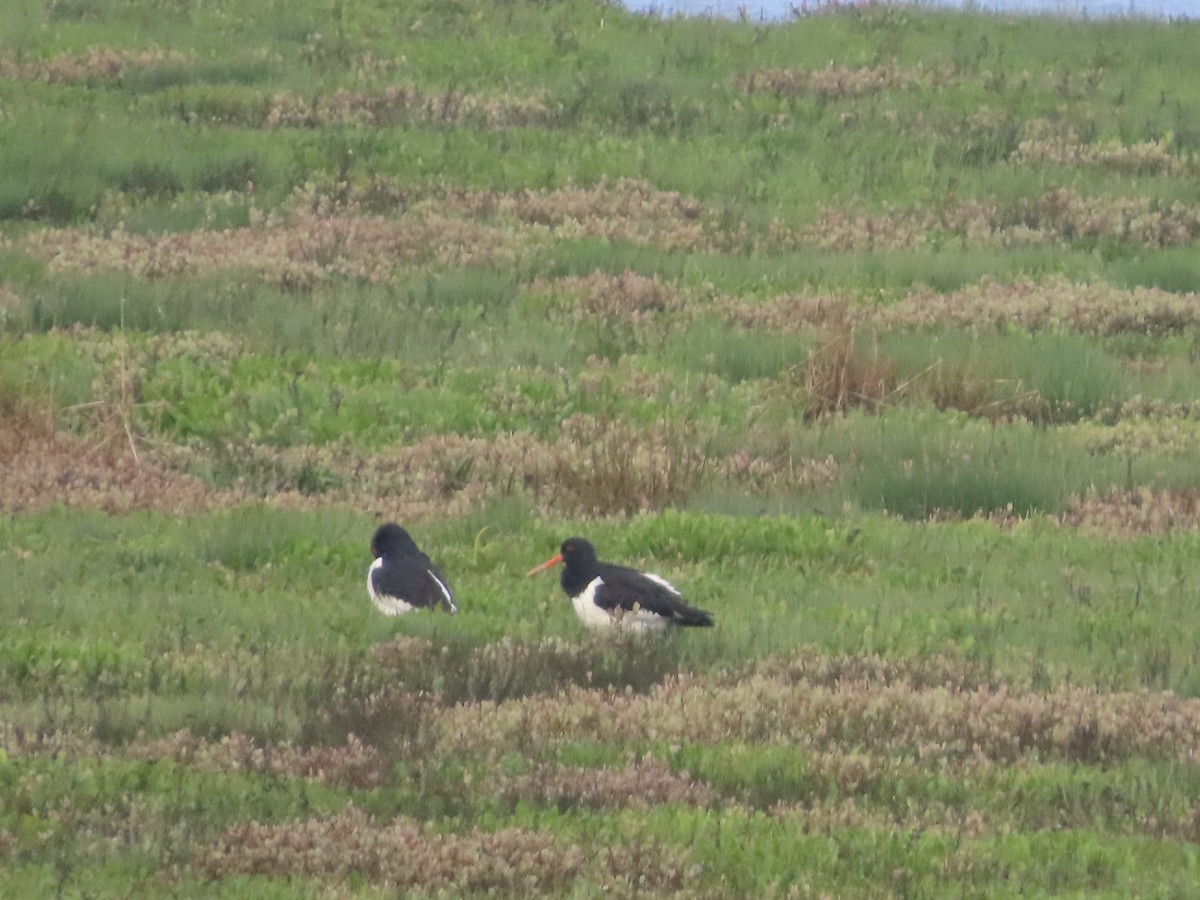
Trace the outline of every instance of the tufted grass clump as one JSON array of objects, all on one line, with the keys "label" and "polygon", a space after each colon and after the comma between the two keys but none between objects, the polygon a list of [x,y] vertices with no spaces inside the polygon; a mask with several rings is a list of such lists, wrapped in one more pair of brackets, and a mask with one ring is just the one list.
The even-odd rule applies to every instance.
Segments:
[{"label": "tufted grass clump", "polygon": [[834,334],[810,350],[802,367],[793,370],[791,380],[799,382],[805,420],[811,420],[860,408],[872,412],[877,411],[885,404],[895,387],[892,362],[871,348],[864,348],[852,331]]},{"label": "tufted grass clump", "polygon": [[1094,460],[1061,436],[1027,423],[1012,423],[1000,428],[983,421],[975,423],[960,418],[897,410],[882,417],[876,425],[862,429],[858,465],[839,492],[866,509],[881,509],[907,518],[924,519],[939,512],[964,516],[1008,510],[1021,517],[1036,512],[1049,513],[1061,510],[1070,496],[1087,490],[1090,485],[1121,484],[1123,473],[1119,460]]},{"label": "tufted grass clump", "polygon": [[908,393],[918,401],[925,399],[938,409],[952,409],[990,420],[1022,418],[1035,422],[1072,421],[1090,417],[1113,402],[1124,379],[1118,361],[1080,336],[1068,334],[971,335],[959,331],[931,334],[890,334],[879,339],[883,350],[894,362]]},{"label": "tufted grass clump", "polygon": [[633,513],[644,510],[659,509],[684,502],[703,476],[708,463],[702,449],[698,446],[696,432],[683,423],[665,422],[654,430],[654,436],[646,443],[634,443],[629,428],[619,422],[582,417],[571,423],[565,438],[571,451],[559,457],[554,478],[556,489],[570,499],[571,504],[591,514]]}]

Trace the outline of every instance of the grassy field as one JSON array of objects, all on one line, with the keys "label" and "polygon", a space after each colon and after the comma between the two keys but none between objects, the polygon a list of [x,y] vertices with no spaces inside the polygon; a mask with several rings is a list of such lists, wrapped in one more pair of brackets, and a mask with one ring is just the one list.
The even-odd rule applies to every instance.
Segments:
[{"label": "grassy field", "polygon": [[[97,897],[656,896],[731,897],[1195,897],[1200,889],[1200,314],[1200,23],[999,18],[873,6],[774,25],[638,18],[598,2],[7,0],[0,52],[0,895]],[[571,533],[589,536],[605,558],[654,569],[717,619],[715,629],[651,637],[586,634],[552,576],[524,577]],[[388,519],[402,521],[451,578],[463,612],[385,619],[367,600],[370,533]]]}]

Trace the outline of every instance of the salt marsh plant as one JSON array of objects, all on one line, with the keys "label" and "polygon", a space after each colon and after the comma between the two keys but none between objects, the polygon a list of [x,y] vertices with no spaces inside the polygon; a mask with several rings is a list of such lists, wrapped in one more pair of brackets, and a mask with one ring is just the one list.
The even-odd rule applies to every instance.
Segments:
[{"label": "salt marsh plant", "polygon": [[[1197,895],[1197,497],[1196,471],[1200,97],[1194,22],[1037,20],[858,4],[784,24],[648,18],[588,0],[505,4],[300,0],[266,6],[122,0],[8,0],[0,45],[0,423],[0,896],[320,895],[740,896]],[[522,577],[568,534],[584,533],[616,559],[671,579],[717,617],[704,635],[586,635],[557,584]],[[371,531],[392,518],[411,526],[460,591],[461,616],[378,617],[363,586]]]},{"label": "salt marsh plant", "polygon": [[1065,436],[1023,421],[1000,426],[978,419],[895,408],[871,420],[860,419],[852,429],[841,428],[842,440],[852,440],[856,466],[832,492],[866,509],[884,509],[902,516],[921,519],[940,512],[966,516],[1008,510],[1019,516],[1060,511],[1071,496],[1087,491],[1092,486],[1122,485],[1125,466],[1119,459],[1098,460]]},{"label": "salt marsh plant", "polygon": [[859,408],[877,411],[885,405],[895,386],[892,362],[874,350],[862,347],[853,332],[841,332],[822,340],[810,350],[802,368],[797,366],[792,379],[798,381],[802,374],[802,400],[805,419],[814,419]]},{"label": "salt marsh plant", "polygon": [[959,332],[928,334],[887,335],[880,338],[881,353],[887,354],[897,368],[897,376],[916,397],[926,397],[938,409],[956,409],[988,419],[1022,417],[1034,422],[1067,421],[1091,417],[1115,401],[1123,375],[1117,360],[1078,335],[1021,334],[974,336]]}]

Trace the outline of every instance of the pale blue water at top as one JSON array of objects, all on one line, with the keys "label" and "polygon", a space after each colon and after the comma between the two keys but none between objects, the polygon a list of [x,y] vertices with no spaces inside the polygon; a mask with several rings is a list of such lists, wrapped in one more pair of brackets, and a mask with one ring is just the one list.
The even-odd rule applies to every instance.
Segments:
[{"label": "pale blue water at top", "polygon": [[[1200,19],[1200,0],[918,0],[918,5],[1007,13],[1042,13],[1089,18],[1122,17],[1136,17],[1182,19]],[[625,5],[632,10],[663,15],[703,15],[728,18],[742,18],[754,21],[785,21],[822,5],[823,0],[707,0],[624,0]],[[853,0],[841,0],[841,5],[853,5]]]}]

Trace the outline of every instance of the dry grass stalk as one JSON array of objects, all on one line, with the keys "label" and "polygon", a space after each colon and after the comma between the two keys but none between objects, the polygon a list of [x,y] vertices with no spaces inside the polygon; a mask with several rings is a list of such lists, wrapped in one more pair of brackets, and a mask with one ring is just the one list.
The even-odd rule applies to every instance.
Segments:
[{"label": "dry grass stalk", "polygon": [[620,422],[579,415],[564,422],[564,436],[554,465],[553,476],[558,501],[566,500],[568,506],[593,514],[631,513],[664,508],[684,501],[709,467],[707,458],[698,445],[696,432],[684,423],[665,422],[645,432]]},{"label": "dry grass stalk", "polygon": [[1039,391],[1024,388],[1020,381],[975,377],[965,365],[947,366],[941,358],[897,389],[897,394],[911,391],[925,395],[938,410],[956,410],[993,422],[1021,417],[1034,421],[1046,421],[1052,412],[1051,405]]},{"label": "dry grass stalk", "polygon": [[719,233],[712,216],[697,201],[674,192],[661,192],[641,180],[619,179],[585,188],[572,186],[548,192],[454,192],[414,200],[402,191],[392,196],[378,182],[362,192],[340,183],[321,190],[312,185],[299,190],[282,213],[253,213],[250,227],[168,234],[131,234],[118,221],[110,230],[70,228],[47,229],[25,236],[21,246],[57,271],[117,270],[150,279],[237,270],[297,290],[328,279],[343,278],[382,284],[420,263],[464,267],[510,263],[549,241],[596,237],[673,249],[718,249],[728,245],[730,238]]},{"label": "dry grass stalk", "polygon": [[860,352],[853,332],[845,331],[834,335],[811,350],[803,366],[804,418],[809,421],[833,414],[842,413],[852,408],[863,408],[876,412],[895,388],[894,367],[890,361],[880,356],[877,349],[869,356]]},{"label": "dry grass stalk", "polygon": [[24,453],[29,446],[49,439],[54,433],[54,417],[52,409],[47,403],[39,405],[6,390],[0,385],[0,460],[8,461]]},{"label": "dry grass stalk", "polygon": [[27,250],[45,260],[53,271],[115,270],[150,279],[194,275],[222,271],[241,271],[290,289],[303,289],[330,278],[347,278],[369,283],[384,283],[414,264],[433,262],[454,267],[512,261],[529,237],[433,212],[417,213],[395,220],[351,210],[310,209],[299,204],[287,221],[271,216],[250,226],[216,231],[204,230],[173,234],[131,234],[118,227],[106,235],[80,229],[53,229],[31,234],[24,243]]}]

